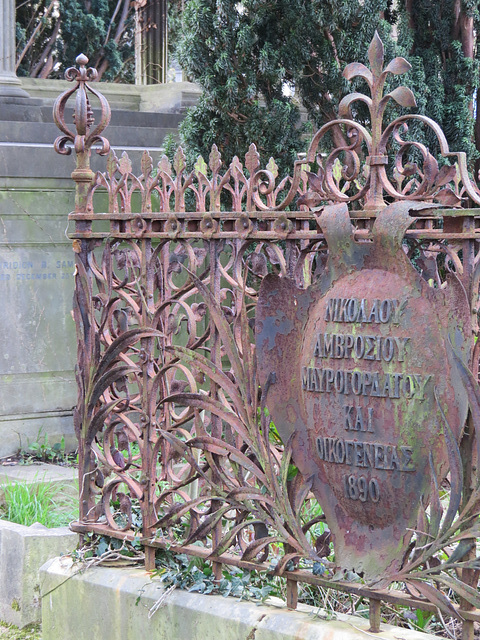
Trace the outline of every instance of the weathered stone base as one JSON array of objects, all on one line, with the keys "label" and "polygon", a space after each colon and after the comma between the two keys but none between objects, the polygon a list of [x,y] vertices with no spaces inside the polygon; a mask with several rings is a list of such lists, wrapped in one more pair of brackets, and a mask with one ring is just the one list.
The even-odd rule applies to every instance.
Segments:
[{"label": "weathered stone base", "polygon": [[[153,638],[161,640],[364,640],[368,635],[369,621],[363,618],[340,615],[338,620],[324,620],[313,615],[317,610],[304,606],[298,611],[287,611],[284,605],[278,601],[271,605],[262,605],[219,596],[207,596],[176,590],[167,595],[160,607],[149,617],[149,612],[165,591],[158,580],[151,580],[147,572],[137,568],[120,568],[93,567],[80,574],[69,558],[57,558],[45,564],[41,569],[42,617],[42,640],[137,640],[141,638]],[[375,637],[393,640],[433,640],[434,636],[382,624],[382,631]]]},{"label": "weathered stone base", "polygon": [[[49,447],[61,442],[63,437],[66,452],[73,452],[78,446],[78,441],[75,435],[73,425],[73,411],[40,411],[35,413],[0,416],[0,432],[2,436],[0,447],[0,458],[14,455],[20,451],[24,452],[29,450],[30,444],[38,442],[43,445],[46,437]],[[8,386],[4,383],[0,375],[0,394],[8,391]],[[74,382],[72,378],[63,386],[68,392],[68,387],[74,387]],[[40,387],[38,392],[42,392],[44,388]]]},{"label": "weathered stone base", "polygon": [[65,527],[53,529],[48,529],[38,524],[28,527],[0,520],[0,620],[22,627],[33,622],[39,622],[41,618],[41,605],[39,581],[39,569],[48,559],[73,550],[77,544],[78,536]]}]

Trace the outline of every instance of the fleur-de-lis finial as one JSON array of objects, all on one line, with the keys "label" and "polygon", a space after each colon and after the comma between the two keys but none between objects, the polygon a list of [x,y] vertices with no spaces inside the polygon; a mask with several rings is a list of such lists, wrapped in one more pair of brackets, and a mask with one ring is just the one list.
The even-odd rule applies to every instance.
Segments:
[{"label": "fleur-de-lis finial", "polygon": [[413,92],[405,86],[398,87],[383,97],[383,90],[388,74],[403,75],[411,69],[410,63],[402,57],[395,57],[384,69],[384,45],[376,31],[374,37],[369,47],[368,54],[371,70],[361,63],[352,63],[347,65],[343,72],[344,77],[349,81],[355,77],[362,77],[368,84],[371,94],[371,98],[359,93],[352,93],[343,98],[339,106],[339,115],[344,118],[351,115],[350,108],[353,102],[359,99],[368,105],[372,121],[372,134],[378,123],[381,129],[381,120],[387,103],[391,98],[402,107],[416,107],[416,102]]},{"label": "fleur-de-lis finial", "polygon": [[[309,207],[316,207],[326,202],[360,203],[363,211],[375,215],[386,206],[384,194],[392,201],[411,200],[434,201],[451,206],[458,206],[465,195],[480,205],[480,193],[468,173],[467,160],[464,152],[452,152],[441,128],[435,121],[421,114],[411,113],[400,115],[384,126],[383,121],[386,106],[391,101],[404,108],[416,107],[414,93],[406,86],[399,86],[384,95],[384,86],[389,74],[402,75],[411,69],[410,63],[402,57],[396,57],[385,65],[383,43],[376,32],[368,50],[369,67],[356,62],[346,65],[343,75],[346,79],[361,78],[367,83],[370,95],[354,92],[344,97],[339,104],[339,117],[324,124],[315,134],[306,155],[305,161],[308,166],[316,165],[317,173],[306,171],[309,183],[307,192],[298,202]],[[423,143],[404,136],[411,122],[416,122],[429,130],[436,138],[442,156],[450,162],[440,169],[438,161]],[[297,161],[291,188],[280,208],[291,202],[293,192],[299,183],[302,170],[301,163]],[[354,106],[358,101],[367,106],[370,115],[369,124],[357,121]],[[324,145],[325,135],[335,130],[341,134],[338,142],[327,156]],[[461,197],[458,185],[452,184],[453,176],[459,176],[462,186]]]},{"label": "fleur-de-lis finial", "polygon": [[388,158],[381,148],[381,143],[383,131],[383,116],[388,102],[392,100],[402,107],[416,107],[416,101],[413,93],[409,88],[402,86],[396,88],[388,94],[383,95],[384,85],[389,74],[402,75],[411,69],[410,63],[402,57],[396,57],[384,68],[384,45],[376,31],[368,50],[369,69],[361,63],[351,63],[346,66],[343,73],[344,77],[348,80],[361,76],[367,83],[370,89],[371,97],[358,93],[349,94],[342,99],[339,105],[339,117],[351,117],[351,107],[357,100],[366,104],[370,112],[371,130],[371,147],[367,162],[370,168],[370,188],[363,208],[377,210],[385,206],[380,177],[381,167],[388,163]]}]

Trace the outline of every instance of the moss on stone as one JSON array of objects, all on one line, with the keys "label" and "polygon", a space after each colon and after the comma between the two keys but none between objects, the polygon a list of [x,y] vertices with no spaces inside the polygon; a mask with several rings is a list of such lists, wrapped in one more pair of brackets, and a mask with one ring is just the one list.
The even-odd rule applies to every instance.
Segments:
[{"label": "moss on stone", "polygon": [[21,629],[15,626],[0,622],[0,637],[4,640],[41,640],[41,625],[29,625]]}]

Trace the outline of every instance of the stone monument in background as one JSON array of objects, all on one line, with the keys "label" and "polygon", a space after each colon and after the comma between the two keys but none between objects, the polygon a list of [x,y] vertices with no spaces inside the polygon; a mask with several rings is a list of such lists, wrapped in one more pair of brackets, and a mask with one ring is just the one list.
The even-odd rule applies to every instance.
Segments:
[{"label": "stone monument in background", "polygon": [[[23,78],[20,82],[15,73],[15,0],[0,0],[0,184],[0,458],[11,455],[30,442],[47,437],[50,446],[64,437],[68,446],[74,447],[72,411],[76,401],[76,388],[73,369],[76,357],[76,345],[74,325],[71,315],[74,265],[70,242],[66,236],[66,213],[75,207],[70,174],[75,165],[74,160],[66,161],[53,151],[53,142],[58,133],[52,118],[53,99],[70,84],[64,81]],[[136,163],[140,158],[139,149],[148,148],[154,160],[158,161],[166,133],[175,133],[185,108],[196,101],[199,91],[195,85],[184,83],[143,87],[102,83],[102,89],[112,106],[112,117],[109,136],[118,158],[125,149]],[[72,113],[67,111],[65,119],[71,123]],[[92,166],[97,169],[94,156]]]},{"label": "stone monument in background", "polygon": [[27,98],[29,97],[28,93],[21,87],[21,81],[17,78],[15,70],[15,0],[0,0],[0,14],[2,17],[0,24],[0,98],[4,97]]},{"label": "stone monument in background", "polygon": [[72,376],[75,351],[73,325],[70,315],[73,268],[69,253],[69,244],[63,233],[62,209],[72,203],[72,192],[63,183],[63,175],[50,171],[53,154],[48,152],[45,125],[49,118],[48,109],[41,100],[30,97],[15,74],[15,0],[0,0],[0,12],[3,18],[0,28],[0,332],[1,339],[0,360],[0,456],[11,455],[16,449],[46,435],[51,444],[64,436],[68,444],[72,436],[71,408],[76,398]]}]

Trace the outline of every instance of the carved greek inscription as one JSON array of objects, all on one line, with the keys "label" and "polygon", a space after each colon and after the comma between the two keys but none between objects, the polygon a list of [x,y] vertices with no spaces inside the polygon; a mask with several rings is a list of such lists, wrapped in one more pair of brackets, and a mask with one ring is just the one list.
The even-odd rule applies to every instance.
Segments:
[{"label": "carved greek inscription", "polygon": [[373,424],[373,407],[366,407],[366,412],[364,407],[347,406],[344,407],[345,415],[345,429],[348,431],[359,431],[363,432],[374,433]]},{"label": "carved greek inscription", "polygon": [[[374,326],[390,325],[395,333],[394,327],[399,326],[408,301],[389,298],[371,300],[364,298],[332,298],[327,300],[323,321],[337,325],[334,331],[322,330],[316,334],[313,344],[313,357],[317,366],[303,366],[301,372],[301,384],[304,391],[325,395],[325,400],[330,394],[346,397],[341,403],[343,413],[343,427],[348,434],[347,438],[317,437],[317,454],[324,463],[368,470],[368,476],[350,472],[342,476],[344,496],[352,500],[378,502],[381,498],[381,486],[379,480],[370,476],[371,472],[382,471],[406,473],[415,471],[412,448],[377,441],[365,442],[354,439],[357,434],[373,435],[380,426],[375,419],[375,402],[373,398],[396,400],[424,401],[433,388],[433,376],[428,373],[411,373],[405,368],[412,345],[410,337],[390,335],[374,335],[379,332]],[[338,325],[343,323],[351,325],[344,331],[339,330]],[[373,371],[367,361],[378,364]],[[334,361],[341,361],[340,368],[334,367]]]},{"label": "carved greek inscription", "polygon": [[394,359],[400,362],[405,361],[405,353],[407,342],[411,339],[408,337],[403,338],[395,337],[368,336],[348,334],[324,333],[318,333],[314,349],[314,356],[320,358],[349,359],[359,360],[363,359],[389,362]]},{"label": "carved greek inscription", "polygon": [[332,298],[327,301],[325,316],[325,321],[364,324],[386,324],[390,322],[398,326],[401,314],[404,308],[404,304],[395,299],[376,299],[370,302],[366,299],[348,298]]},{"label": "carved greek inscription", "polygon": [[388,373],[362,371],[338,370],[327,368],[309,367],[303,366],[302,371],[302,389],[313,392],[324,393],[335,393],[348,395],[398,399],[403,398],[409,399],[424,400],[426,388],[432,378],[431,374],[422,375],[418,374]]},{"label": "carved greek inscription", "polygon": [[377,442],[362,442],[340,438],[326,437],[317,437],[317,452],[320,459],[326,462],[338,464],[345,464],[356,467],[390,471],[395,470],[403,472],[412,472],[416,470],[412,465],[413,449],[409,447],[399,446]]}]

